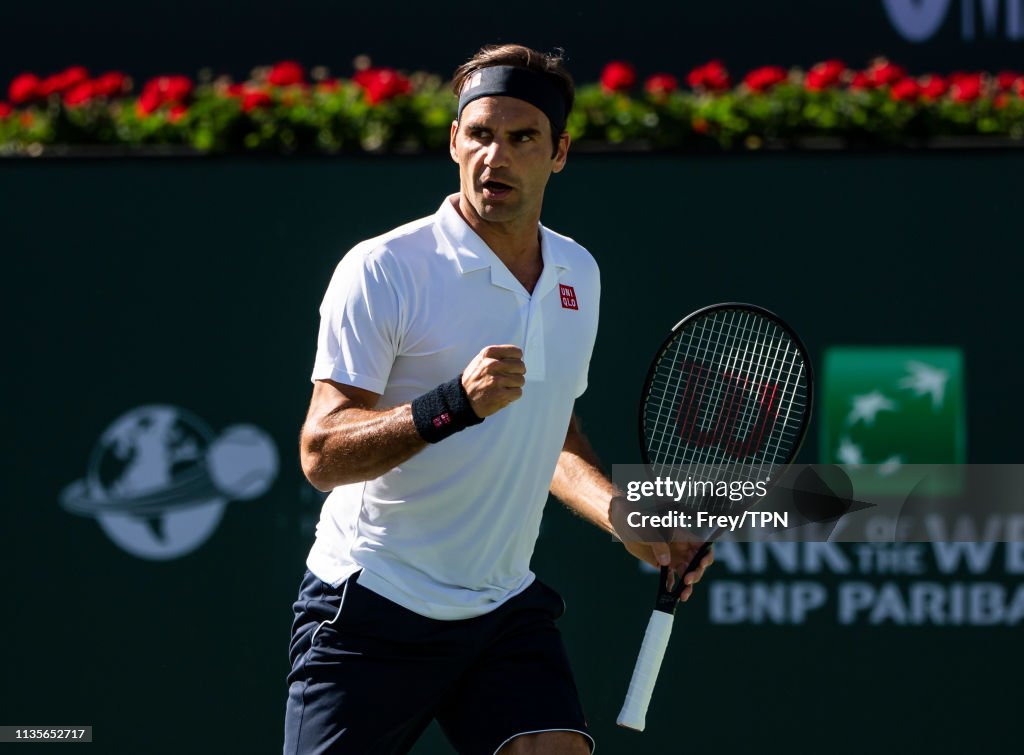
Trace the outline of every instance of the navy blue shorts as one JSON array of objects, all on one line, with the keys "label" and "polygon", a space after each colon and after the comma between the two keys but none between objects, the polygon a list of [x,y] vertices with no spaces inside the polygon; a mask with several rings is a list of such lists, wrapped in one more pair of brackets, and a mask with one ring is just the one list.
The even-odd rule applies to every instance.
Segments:
[{"label": "navy blue shorts", "polygon": [[561,597],[552,589],[538,581],[491,613],[466,620],[442,621],[418,615],[359,585],[355,576],[335,589],[307,571],[295,603],[290,652],[291,665],[285,725],[285,755],[406,753],[434,718],[457,751],[465,755],[491,755],[518,734],[558,730],[588,731],[563,643],[554,622],[565,611]]}]

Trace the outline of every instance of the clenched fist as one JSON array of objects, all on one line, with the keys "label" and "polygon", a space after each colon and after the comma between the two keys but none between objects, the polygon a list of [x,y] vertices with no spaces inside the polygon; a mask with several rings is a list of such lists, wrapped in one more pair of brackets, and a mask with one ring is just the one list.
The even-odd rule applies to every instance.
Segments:
[{"label": "clenched fist", "polygon": [[519,347],[512,345],[492,345],[486,347],[471,361],[462,374],[462,384],[469,398],[472,409],[478,417],[483,418],[492,415],[522,396],[522,389],[525,382],[526,367],[522,359],[523,353]]}]

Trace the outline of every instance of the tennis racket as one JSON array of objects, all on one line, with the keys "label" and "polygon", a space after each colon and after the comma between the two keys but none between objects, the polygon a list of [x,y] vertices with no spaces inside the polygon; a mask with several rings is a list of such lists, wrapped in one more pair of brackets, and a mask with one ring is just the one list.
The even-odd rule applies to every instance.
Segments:
[{"label": "tennis racket", "polygon": [[[732,480],[771,480],[773,486],[799,450],[809,423],[812,399],[812,372],[806,349],[793,331],[773,313],[751,304],[725,303],[705,307],[680,321],[660,348],[648,372],[641,399],[639,424],[642,458],[651,475],[660,475],[684,467],[699,476],[727,474]],[[716,539],[726,530],[721,527],[713,529],[682,575],[677,573],[670,588],[668,566],[661,569],[657,600],[643,640],[623,706],[616,722],[621,726],[643,732],[646,714],[671,632],[677,602],[685,587],[683,575],[697,567]],[[708,507],[733,505],[727,500],[701,498],[687,503]],[[748,508],[760,499],[744,498],[742,508]]]}]

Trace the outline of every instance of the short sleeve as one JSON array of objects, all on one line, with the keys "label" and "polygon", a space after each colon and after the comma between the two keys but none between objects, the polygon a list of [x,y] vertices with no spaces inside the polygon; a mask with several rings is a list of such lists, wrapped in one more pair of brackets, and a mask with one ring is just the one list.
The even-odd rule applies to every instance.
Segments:
[{"label": "short sleeve", "polygon": [[580,379],[575,388],[575,399],[581,397],[588,387],[588,378],[589,368],[592,357],[598,329],[600,300],[600,273],[595,262],[593,268],[593,281],[590,288],[592,292],[593,306],[588,310],[591,318],[586,363],[581,370]]},{"label": "short sleeve", "polygon": [[383,394],[397,353],[399,312],[398,295],[375,254],[369,254],[357,247],[343,258],[336,269],[320,307],[321,318],[312,381],[326,379]]}]

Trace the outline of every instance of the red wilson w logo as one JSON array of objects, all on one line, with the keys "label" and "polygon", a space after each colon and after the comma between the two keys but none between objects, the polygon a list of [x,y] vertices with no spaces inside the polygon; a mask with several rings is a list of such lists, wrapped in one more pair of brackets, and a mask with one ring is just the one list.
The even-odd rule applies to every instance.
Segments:
[{"label": "red wilson w logo", "polygon": [[676,417],[677,431],[687,446],[698,449],[717,447],[727,456],[739,460],[755,456],[772,435],[778,416],[779,392],[777,383],[763,379],[759,381],[746,374],[730,370],[719,372],[701,362],[686,362],[683,367],[686,378]]}]

